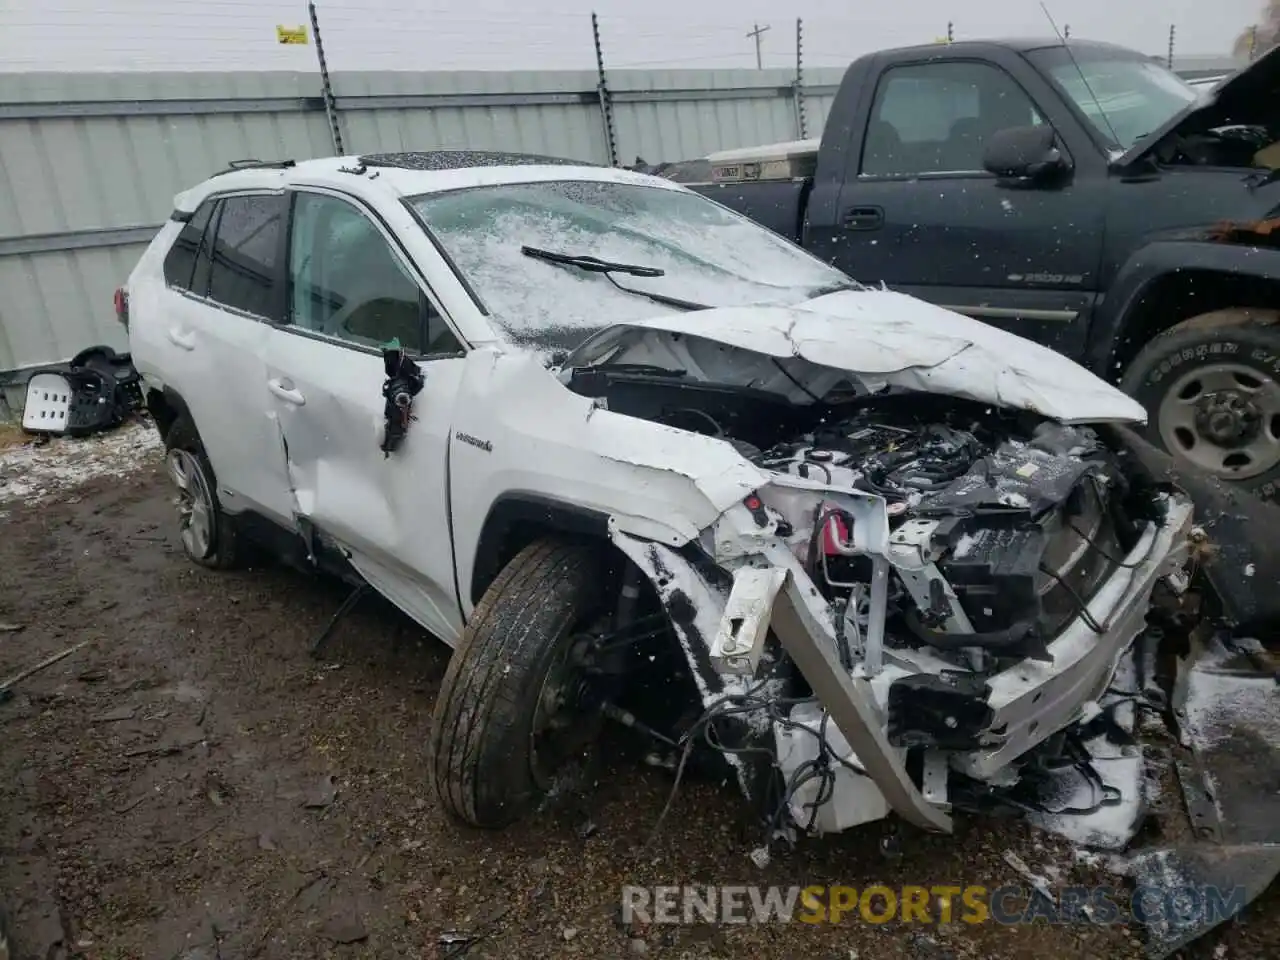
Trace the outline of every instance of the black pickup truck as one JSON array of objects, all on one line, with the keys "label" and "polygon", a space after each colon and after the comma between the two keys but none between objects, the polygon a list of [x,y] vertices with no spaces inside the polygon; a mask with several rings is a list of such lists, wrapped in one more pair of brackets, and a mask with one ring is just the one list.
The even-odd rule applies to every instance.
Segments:
[{"label": "black pickup truck", "polygon": [[848,67],[819,140],[716,153],[700,162],[712,179],[691,187],[791,238],[860,281],[900,290],[1047,344],[1124,387],[1149,409],[1149,438],[1179,456],[1274,499],[1280,491],[1280,49],[1272,51],[1207,94],[1200,94],[1153,59],[1114,45],[1073,41],[964,42],[894,50],[865,56]]}]

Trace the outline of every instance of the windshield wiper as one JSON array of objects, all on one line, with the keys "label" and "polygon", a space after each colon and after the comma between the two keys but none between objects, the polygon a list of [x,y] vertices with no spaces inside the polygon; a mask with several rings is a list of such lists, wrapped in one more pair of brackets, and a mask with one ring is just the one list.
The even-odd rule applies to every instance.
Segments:
[{"label": "windshield wiper", "polygon": [[641,277],[658,277],[666,275],[663,269],[641,265],[613,262],[586,255],[567,254],[536,247],[525,245],[520,248],[523,255],[559,264],[574,266],[589,272],[607,273],[618,272]]},{"label": "windshield wiper", "polygon": [[612,273],[622,273],[639,277],[665,277],[665,271],[656,267],[607,261],[592,256],[567,254],[527,245],[522,245],[522,255],[560,265],[576,267],[587,272],[602,274],[618,289],[636,296],[641,296],[658,303],[690,311],[710,309],[708,305],[622,285],[613,277]]}]

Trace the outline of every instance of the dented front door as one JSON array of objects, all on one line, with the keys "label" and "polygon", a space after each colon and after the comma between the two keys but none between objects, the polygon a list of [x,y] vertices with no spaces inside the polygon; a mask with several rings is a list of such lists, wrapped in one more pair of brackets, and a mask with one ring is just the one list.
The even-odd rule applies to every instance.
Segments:
[{"label": "dented front door", "polygon": [[[324,194],[299,194],[295,200],[290,259],[291,287],[289,322],[272,330],[267,349],[267,386],[280,423],[296,515],[349,550],[351,563],[380,592],[434,634],[453,645],[461,629],[448,516],[447,451],[453,405],[465,360],[446,348],[457,346],[381,230],[350,202]],[[380,448],[384,429],[382,345],[394,339],[418,359],[426,384],[413,402],[414,419],[400,448],[386,456]]]}]

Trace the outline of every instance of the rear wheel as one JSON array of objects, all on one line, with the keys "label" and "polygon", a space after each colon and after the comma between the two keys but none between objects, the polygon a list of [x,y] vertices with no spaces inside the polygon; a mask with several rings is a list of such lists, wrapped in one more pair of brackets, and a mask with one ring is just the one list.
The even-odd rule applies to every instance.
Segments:
[{"label": "rear wheel", "polygon": [[474,827],[503,827],[532,812],[566,771],[589,756],[599,727],[599,703],[590,677],[592,642],[587,632],[602,611],[599,551],[592,545],[546,538],[527,547],[508,563],[481,599],[452,658],[435,706],[430,744],[430,763],[436,792],[448,814]]},{"label": "rear wheel", "polygon": [[193,562],[215,569],[229,569],[239,565],[241,552],[234,521],[223,512],[217,496],[216,478],[191,419],[181,414],[165,435],[167,472],[177,491],[181,542],[185,553]]},{"label": "rear wheel", "polygon": [[1146,438],[1182,461],[1242,485],[1268,499],[1278,499],[1280,483],[1280,311],[1230,309],[1192,318],[1155,337],[1137,356],[1123,377],[1122,386],[1149,411]]}]

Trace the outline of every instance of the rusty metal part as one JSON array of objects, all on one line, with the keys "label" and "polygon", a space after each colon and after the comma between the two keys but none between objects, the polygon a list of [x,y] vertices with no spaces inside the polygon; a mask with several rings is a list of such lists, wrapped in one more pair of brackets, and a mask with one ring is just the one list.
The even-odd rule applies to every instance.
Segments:
[{"label": "rusty metal part", "polygon": [[1217,843],[1221,841],[1221,825],[1216,805],[1205,774],[1196,762],[1179,757],[1174,757],[1174,767],[1191,825],[1198,839]]}]

